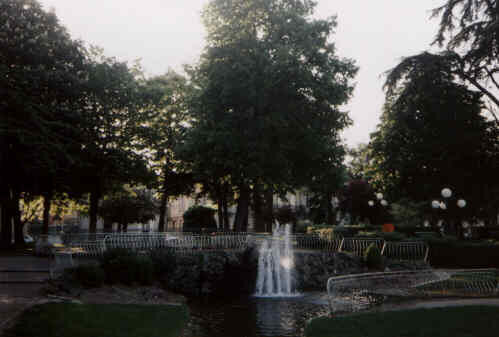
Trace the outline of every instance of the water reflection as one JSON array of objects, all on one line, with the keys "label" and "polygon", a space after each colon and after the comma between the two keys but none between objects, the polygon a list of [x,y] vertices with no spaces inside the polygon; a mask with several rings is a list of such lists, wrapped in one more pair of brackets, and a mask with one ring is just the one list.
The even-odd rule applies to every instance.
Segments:
[{"label": "water reflection", "polygon": [[297,337],[302,336],[304,325],[311,318],[327,314],[328,310],[325,294],[319,293],[309,293],[299,298],[262,299],[257,298],[219,299],[215,298],[193,299],[188,302],[191,318],[183,337],[288,337]]}]

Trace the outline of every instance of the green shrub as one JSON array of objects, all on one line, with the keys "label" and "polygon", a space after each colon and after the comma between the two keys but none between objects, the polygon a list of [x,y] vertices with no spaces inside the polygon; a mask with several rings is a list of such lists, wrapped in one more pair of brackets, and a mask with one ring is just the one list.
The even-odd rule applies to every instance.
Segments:
[{"label": "green shrub", "polygon": [[383,261],[380,250],[373,242],[372,244],[367,247],[364,253],[364,259],[369,269],[382,269],[383,265]]},{"label": "green shrub", "polygon": [[428,207],[426,202],[418,202],[408,199],[402,199],[397,202],[391,204],[390,213],[397,228],[404,227],[416,227],[422,225],[422,221],[425,217],[425,211]]},{"label": "green shrub", "polygon": [[140,256],[133,252],[127,249],[116,248],[116,249],[107,250],[101,259],[101,265],[105,273],[106,282],[113,284],[114,283],[121,283],[130,285],[134,283],[147,284],[152,284],[154,277],[154,268],[152,260],[149,256]]},{"label": "green shrub", "polygon": [[135,278],[137,282],[143,285],[149,285],[153,283],[154,279],[154,266],[152,261],[150,257],[146,255],[139,255],[141,256],[136,256],[135,260],[136,266],[136,276]]},{"label": "green shrub", "polygon": [[457,240],[452,237],[447,236],[442,238],[426,240],[429,246],[429,261],[431,266],[437,268],[499,268],[499,245],[488,243],[490,242],[466,242]]},{"label": "green shrub", "polygon": [[160,278],[170,274],[175,270],[176,266],[176,258],[175,254],[171,250],[163,249],[158,249],[150,251],[149,255],[152,262],[155,274]]},{"label": "green shrub", "polygon": [[333,237],[336,238],[349,237],[353,237],[357,232],[357,230],[352,228],[342,226],[338,226],[333,229]]},{"label": "green shrub", "polygon": [[216,210],[212,208],[198,205],[195,205],[186,210],[186,211],[183,215],[183,225],[184,231],[189,232],[200,232],[204,228],[216,230],[217,228],[215,217]]},{"label": "green shrub", "polygon": [[89,287],[90,288],[95,287],[99,287],[103,285],[105,280],[105,273],[103,269],[99,266],[95,265],[81,265],[71,269],[69,272],[72,276],[73,280],[85,287]]},{"label": "green shrub", "polygon": [[305,234],[306,234],[310,225],[310,221],[306,220],[298,220],[297,224],[296,224],[294,229],[294,233]]},{"label": "green shrub", "polygon": [[407,235],[403,234],[405,233],[395,232],[381,232],[377,235],[383,238],[384,240],[389,241],[402,241],[407,239]]}]

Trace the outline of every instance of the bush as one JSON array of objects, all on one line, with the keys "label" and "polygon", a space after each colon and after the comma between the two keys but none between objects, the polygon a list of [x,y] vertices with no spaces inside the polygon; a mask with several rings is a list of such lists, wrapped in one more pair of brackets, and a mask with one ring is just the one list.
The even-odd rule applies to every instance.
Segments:
[{"label": "bush", "polygon": [[397,228],[404,227],[414,227],[422,225],[421,219],[424,219],[425,211],[428,207],[426,202],[416,202],[412,200],[408,199],[402,199],[395,203],[392,203],[390,213]]},{"label": "bush", "polygon": [[154,266],[152,261],[150,257],[145,255],[135,256],[135,261],[133,261],[136,265],[136,270],[135,281],[143,285],[149,285],[153,283],[154,279]]},{"label": "bush", "polygon": [[427,241],[430,248],[429,261],[431,266],[437,268],[499,268],[499,245],[496,245],[484,242],[478,243],[472,243],[455,240],[451,238],[446,237],[442,239],[432,239]]},{"label": "bush", "polygon": [[280,206],[282,207],[275,208],[273,212],[274,212],[274,216],[277,221],[281,224],[296,224],[298,220],[298,215],[296,211],[290,206]]},{"label": "bush", "polygon": [[214,230],[218,229],[217,228],[215,217],[215,210],[209,207],[197,205],[190,207],[183,215],[184,224],[183,222],[183,228],[185,232],[200,232],[204,228]]},{"label": "bush", "polygon": [[154,277],[154,268],[152,260],[149,256],[140,256],[129,250],[120,248],[107,250],[101,259],[101,265],[105,272],[106,282],[113,284],[114,283],[123,283],[129,285],[134,283],[147,284],[152,284]]},{"label": "bush", "polygon": [[379,234],[378,232],[378,236],[383,238],[386,241],[402,241],[407,239],[407,235],[403,234],[405,233],[395,232],[380,232]]},{"label": "bush", "polygon": [[301,234],[306,234],[310,225],[310,221],[306,220],[298,220],[294,230],[294,233]]},{"label": "bush", "polygon": [[373,243],[367,247],[364,253],[364,259],[369,269],[382,269],[383,265],[383,260],[379,248]]},{"label": "bush", "polygon": [[336,238],[348,237],[352,237],[357,233],[357,229],[355,229],[348,227],[338,226],[333,229],[333,237]]},{"label": "bush", "polygon": [[103,285],[105,280],[105,273],[103,269],[99,266],[95,265],[81,265],[70,269],[69,273],[71,274],[73,280],[77,282],[83,286],[91,288],[94,287],[99,287]]},{"label": "bush", "polygon": [[162,249],[151,250],[149,255],[151,260],[153,264],[154,272],[159,279],[171,273],[175,270],[176,266],[176,257],[173,251]]}]

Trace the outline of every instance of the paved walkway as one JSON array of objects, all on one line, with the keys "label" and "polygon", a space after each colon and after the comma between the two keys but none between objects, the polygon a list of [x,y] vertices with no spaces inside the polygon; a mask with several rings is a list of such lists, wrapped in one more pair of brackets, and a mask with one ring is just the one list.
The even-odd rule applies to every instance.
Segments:
[{"label": "paved walkway", "polygon": [[391,304],[385,304],[378,307],[373,308],[370,312],[377,312],[390,311],[403,310],[431,308],[448,307],[465,306],[474,305],[499,306],[499,298],[470,298],[466,299],[433,299],[412,301],[403,303]]},{"label": "paved walkway", "polygon": [[4,329],[8,327],[21,312],[32,305],[35,304],[43,298],[42,289],[45,286],[43,281],[47,279],[49,275],[50,260],[48,258],[20,255],[0,255],[0,336]]}]

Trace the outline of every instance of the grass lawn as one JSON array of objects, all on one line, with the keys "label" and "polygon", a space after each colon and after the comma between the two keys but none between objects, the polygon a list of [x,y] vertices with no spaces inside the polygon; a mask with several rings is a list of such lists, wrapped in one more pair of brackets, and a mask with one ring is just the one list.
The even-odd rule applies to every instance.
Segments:
[{"label": "grass lawn", "polygon": [[367,313],[331,318],[323,317],[314,320],[307,325],[305,332],[306,337],[450,337],[499,337],[499,307],[489,306],[464,306],[457,307],[422,309],[373,313]]},{"label": "grass lawn", "polygon": [[104,304],[45,304],[33,307],[22,314],[16,325],[5,334],[6,337],[91,337],[178,337],[188,318],[187,308],[183,306],[155,305],[126,305]]}]

